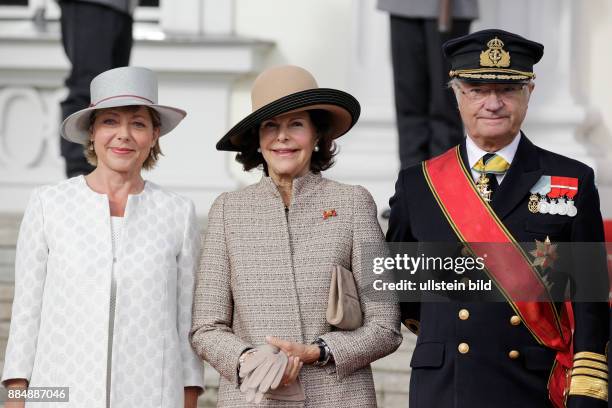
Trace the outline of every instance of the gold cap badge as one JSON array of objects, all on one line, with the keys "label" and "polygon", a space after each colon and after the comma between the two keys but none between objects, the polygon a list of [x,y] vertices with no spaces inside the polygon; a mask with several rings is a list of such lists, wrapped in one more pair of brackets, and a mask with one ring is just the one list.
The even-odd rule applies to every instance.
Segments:
[{"label": "gold cap badge", "polygon": [[480,66],[485,67],[510,67],[510,54],[503,49],[504,43],[496,37],[487,42],[487,50],[481,52],[480,57]]}]

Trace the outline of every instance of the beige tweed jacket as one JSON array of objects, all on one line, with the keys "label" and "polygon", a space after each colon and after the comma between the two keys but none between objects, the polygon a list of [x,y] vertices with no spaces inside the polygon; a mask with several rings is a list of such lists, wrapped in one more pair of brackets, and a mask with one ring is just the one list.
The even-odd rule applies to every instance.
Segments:
[{"label": "beige tweed jacket", "polygon": [[[369,192],[362,187],[343,184],[310,173],[293,181],[292,203],[287,212],[277,188],[269,177],[264,177],[258,183],[236,192],[224,193],[217,198],[209,212],[208,223],[196,285],[193,308],[192,345],[198,354],[220,372],[221,378],[218,405],[225,407],[249,406],[237,387],[237,370],[239,357],[245,349],[265,343],[265,336],[270,335],[297,342],[310,343],[318,337],[325,339],[336,361],[323,367],[304,366],[299,375],[307,397],[305,403],[292,403],[264,400],[260,406],[287,407],[376,407],[376,399],[370,363],[395,351],[401,342],[398,307],[390,303],[372,302],[361,296],[364,323],[362,327],[352,332],[334,330],[325,320],[332,265],[339,264],[354,271],[360,271],[360,242],[379,242],[384,240],[377,218],[376,206]],[[337,215],[325,218],[322,212],[334,209]]]}]

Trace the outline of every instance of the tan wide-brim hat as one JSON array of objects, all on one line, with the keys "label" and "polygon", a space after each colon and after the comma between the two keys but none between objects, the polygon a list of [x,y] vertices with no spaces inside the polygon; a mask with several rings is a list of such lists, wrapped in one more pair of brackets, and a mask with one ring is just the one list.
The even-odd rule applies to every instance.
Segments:
[{"label": "tan wide-brim hat", "polygon": [[252,113],[240,121],[221,138],[216,145],[217,150],[232,151],[243,151],[244,137],[253,137],[251,130],[263,121],[286,113],[318,109],[328,111],[331,116],[329,136],[334,139],[343,135],[351,129],[358,120],[360,113],[360,104],[352,95],[339,90],[327,88],[319,88],[315,79],[307,70],[296,66],[287,65],[269,68],[258,76],[255,81],[251,92],[252,108]]},{"label": "tan wide-brim hat", "polygon": [[183,109],[158,104],[158,85],[155,73],[147,68],[137,67],[122,67],[105,71],[94,78],[90,84],[91,98],[91,103],[89,107],[76,112],[66,118],[63,122],[60,129],[61,136],[69,141],[86,145],[90,138],[89,132],[90,118],[93,111],[101,109],[128,106],[146,106],[158,112],[161,119],[160,136],[167,134],[175,128],[187,114]]}]

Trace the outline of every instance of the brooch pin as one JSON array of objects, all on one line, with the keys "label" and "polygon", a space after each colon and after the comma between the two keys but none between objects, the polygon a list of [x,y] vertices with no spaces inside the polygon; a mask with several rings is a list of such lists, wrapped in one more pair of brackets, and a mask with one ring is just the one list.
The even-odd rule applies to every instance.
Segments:
[{"label": "brooch pin", "polygon": [[323,219],[327,220],[328,218],[332,217],[336,217],[337,215],[337,213],[335,209],[331,209],[329,210],[324,210],[323,213]]}]

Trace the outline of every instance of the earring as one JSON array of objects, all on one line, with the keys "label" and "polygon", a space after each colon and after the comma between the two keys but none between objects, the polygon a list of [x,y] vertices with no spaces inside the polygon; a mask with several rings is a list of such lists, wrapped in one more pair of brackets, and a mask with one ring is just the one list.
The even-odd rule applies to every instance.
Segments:
[{"label": "earring", "polygon": [[150,157],[153,158],[154,152],[152,148],[151,147],[149,154]]},{"label": "earring", "polygon": [[314,150],[314,152],[319,152],[319,146],[317,145],[315,145]]},{"label": "earring", "polygon": [[258,147],[257,150],[258,153],[261,153],[261,148]]},{"label": "earring", "polygon": [[93,141],[90,141],[88,149],[91,151],[94,151],[94,146]]}]

